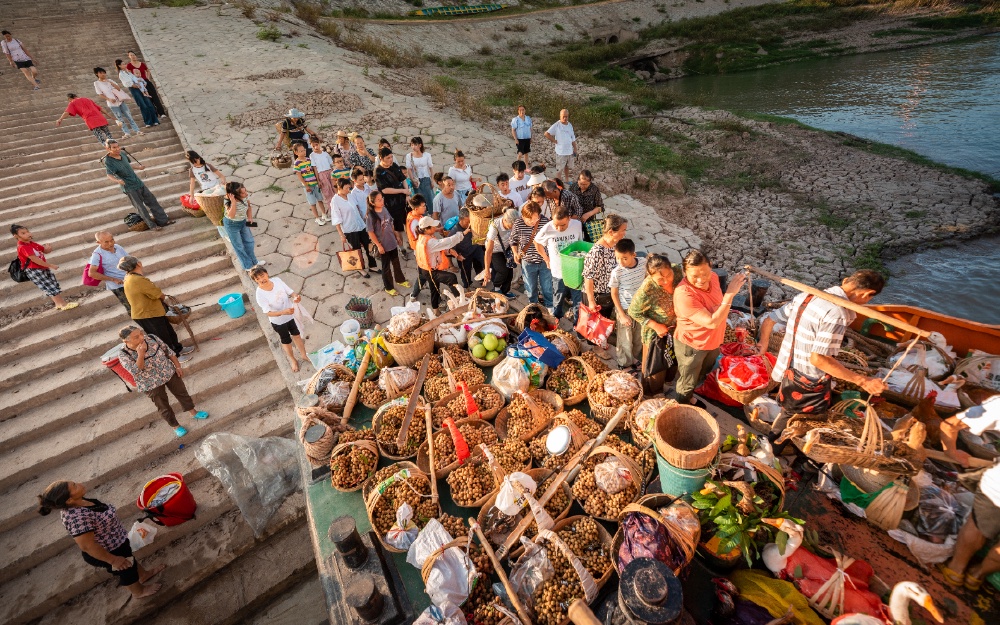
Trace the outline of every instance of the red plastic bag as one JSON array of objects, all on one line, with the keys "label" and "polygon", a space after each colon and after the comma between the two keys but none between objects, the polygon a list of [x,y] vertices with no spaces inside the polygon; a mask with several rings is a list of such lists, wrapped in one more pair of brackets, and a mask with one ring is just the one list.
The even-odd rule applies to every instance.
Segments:
[{"label": "red plastic bag", "polygon": [[600,308],[591,308],[583,304],[580,304],[578,318],[575,329],[579,334],[589,341],[598,345],[602,348],[607,348],[607,340],[614,328],[615,322],[600,315]]},{"label": "red plastic bag", "polygon": [[185,194],[180,197],[180,201],[182,206],[188,209],[195,210],[200,210],[200,206],[190,194]]}]

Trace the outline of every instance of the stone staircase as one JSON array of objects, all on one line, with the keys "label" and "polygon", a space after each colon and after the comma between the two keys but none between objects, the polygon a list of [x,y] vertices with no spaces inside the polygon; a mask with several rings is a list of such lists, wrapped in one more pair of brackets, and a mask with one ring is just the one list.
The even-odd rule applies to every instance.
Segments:
[{"label": "stone staircase", "polygon": [[[6,0],[0,4],[0,23],[22,40],[38,61],[43,90],[33,92],[18,70],[4,66],[0,78],[0,137],[0,221],[5,229],[14,221],[31,228],[36,241],[54,245],[51,255],[65,296],[81,306],[62,313],[32,284],[0,279],[0,499],[0,623],[196,623],[281,622],[281,615],[294,614],[298,623],[320,623],[326,619],[300,493],[287,500],[259,540],[255,538],[219,482],[194,459],[194,449],[207,434],[225,431],[251,436],[289,435],[291,398],[267,340],[253,314],[230,320],[214,304],[223,294],[242,291],[241,281],[215,229],[204,219],[189,219],[176,200],[189,186],[180,141],[168,121],[123,145],[146,166],[144,180],[177,223],[159,232],[128,233],[121,219],[132,210],[126,197],[104,177],[100,145],[79,118],[68,118],[59,129],[53,123],[65,108],[67,92],[91,97],[94,65],[112,69],[114,59],[137,47],[120,3],[113,0]],[[112,230],[119,244],[142,260],[152,281],[193,307],[190,323],[200,345],[184,378],[198,406],[212,415],[209,421],[194,423],[174,405],[189,434],[178,440],[145,396],[129,392],[98,360],[117,340],[117,330],[130,322],[112,294],[81,285],[80,274],[94,246],[94,231]],[[175,528],[161,528],[154,544],[138,552],[145,564],[167,564],[160,592],[147,601],[135,602],[103,572],[86,565],[55,514],[43,518],[35,513],[36,496],[51,481],[66,479],[86,483],[95,497],[115,504],[127,527],[140,515],[133,504],[145,481],[167,472],[183,473],[198,502],[197,518]],[[6,262],[13,258],[14,242],[8,238]]]}]

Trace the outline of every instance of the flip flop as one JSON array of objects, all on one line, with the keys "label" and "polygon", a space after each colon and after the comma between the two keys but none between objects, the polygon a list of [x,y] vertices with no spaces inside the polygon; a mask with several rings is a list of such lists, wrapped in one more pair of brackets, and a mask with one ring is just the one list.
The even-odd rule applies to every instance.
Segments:
[{"label": "flip flop", "polygon": [[64,310],[62,311],[74,309],[80,305],[76,302],[70,302],[65,305],[66,306],[58,307],[59,310]]},{"label": "flip flop", "polygon": [[195,419],[202,420],[209,418],[209,414],[205,411],[200,411],[193,415],[194,420]]},{"label": "flip flop", "polygon": [[963,586],[965,581],[965,576],[954,571],[942,563],[937,568],[942,575],[946,584],[955,588],[959,588]]}]

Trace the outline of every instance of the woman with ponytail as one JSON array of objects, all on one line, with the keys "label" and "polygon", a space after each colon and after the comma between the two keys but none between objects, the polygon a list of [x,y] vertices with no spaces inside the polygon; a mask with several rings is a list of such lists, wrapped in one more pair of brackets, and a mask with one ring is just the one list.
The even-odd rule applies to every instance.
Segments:
[{"label": "woman with ponytail", "polygon": [[115,506],[85,497],[87,490],[83,484],[67,481],[59,481],[51,483],[39,497],[38,513],[45,516],[55,510],[59,511],[63,525],[79,546],[84,560],[92,566],[103,568],[119,579],[119,586],[125,586],[136,600],[155,595],[161,585],[147,583],[166,567],[162,565],[147,571],[142,567],[132,553],[127,531],[118,517]]}]

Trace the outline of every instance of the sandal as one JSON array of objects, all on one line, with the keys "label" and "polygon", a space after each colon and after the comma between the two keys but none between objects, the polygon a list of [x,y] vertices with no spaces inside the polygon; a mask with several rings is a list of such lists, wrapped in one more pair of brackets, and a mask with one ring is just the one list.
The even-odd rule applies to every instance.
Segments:
[{"label": "sandal", "polygon": [[984,581],[984,577],[976,577],[971,574],[966,573],[964,580],[964,587],[968,590],[975,592],[980,590],[982,586]]},{"label": "sandal", "polygon": [[942,563],[937,568],[942,575],[946,584],[954,588],[959,588],[963,586],[965,582],[965,576],[952,570]]},{"label": "sandal", "polygon": [[56,307],[61,311],[70,310],[78,307],[80,305],[76,302],[70,302],[65,305],[65,306],[60,307]]}]

